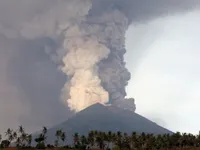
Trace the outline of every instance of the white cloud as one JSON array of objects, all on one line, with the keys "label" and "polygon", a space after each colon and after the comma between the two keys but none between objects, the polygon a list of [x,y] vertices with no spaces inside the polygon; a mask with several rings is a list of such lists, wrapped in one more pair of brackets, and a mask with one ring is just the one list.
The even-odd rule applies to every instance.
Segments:
[{"label": "white cloud", "polygon": [[[167,122],[167,127],[175,131],[177,130],[189,132],[197,133],[200,125],[200,118],[198,121],[198,117],[200,114],[200,109],[197,108],[200,104],[200,96],[199,92],[200,88],[200,50],[199,52],[200,45],[199,41],[200,37],[200,11],[195,11],[184,15],[170,16],[155,20],[145,25],[133,26],[127,35],[128,40],[127,45],[128,52],[127,59],[127,66],[132,72],[132,79],[127,89],[128,95],[135,97],[137,106],[137,112],[149,116],[148,114],[157,115],[149,118],[160,118]],[[134,52],[143,53],[142,57],[137,58],[139,62],[137,66],[133,69],[133,64],[135,63],[131,57],[134,57]],[[137,40],[138,35],[140,41]]]}]

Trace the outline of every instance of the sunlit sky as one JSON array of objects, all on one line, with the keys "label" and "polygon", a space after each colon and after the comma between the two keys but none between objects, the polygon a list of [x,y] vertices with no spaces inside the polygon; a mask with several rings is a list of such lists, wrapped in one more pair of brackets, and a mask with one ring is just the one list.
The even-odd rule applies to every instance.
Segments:
[{"label": "sunlit sky", "polygon": [[127,66],[132,74],[132,78],[127,89],[128,97],[133,97],[136,99],[137,113],[139,113],[174,131],[190,132],[196,134],[200,129],[200,50],[200,11],[195,11],[185,14],[160,18],[144,24],[132,25],[127,33],[127,41],[126,45],[127,49],[126,62],[127,60]]}]

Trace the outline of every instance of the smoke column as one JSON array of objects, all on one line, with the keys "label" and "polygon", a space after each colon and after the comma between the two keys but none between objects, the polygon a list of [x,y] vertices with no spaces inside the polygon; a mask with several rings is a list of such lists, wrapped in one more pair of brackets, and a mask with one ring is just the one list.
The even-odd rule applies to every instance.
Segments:
[{"label": "smoke column", "polygon": [[[125,87],[126,87],[131,76],[127,69],[125,68],[124,55],[126,51],[125,46],[125,33],[132,21],[138,22],[145,21],[166,14],[188,10],[200,6],[199,0],[153,0],[149,1],[141,0],[55,0],[33,0],[21,0],[21,3],[25,5],[24,9],[20,9],[21,5],[16,4],[19,8],[12,12],[7,12],[10,10],[3,6],[8,6],[12,10],[15,5],[11,0],[1,1],[0,2],[0,33],[5,35],[8,38],[22,38],[29,40],[49,37],[59,45],[53,52],[47,45],[45,51],[49,54],[53,61],[58,64],[60,70],[67,76],[67,80],[62,90],[61,98],[65,104],[67,104],[72,111],[78,112],[95,103],[108,104],[112,104],[121,107],[127,107],[132,110],[135,111],[134,99],[125,99],[126,95]],[[19,18],[16,22],[15,18]]]},{"label": "smoke column", "polygon": [[128,27],[128,19],[123,13],[116,9],[111,8],[113,9],[99,15],[93,16],[93,11],[91,16],[88,9],[88,14],[82,17],[76,16],[81,20],[73,23],[63,29],[64,33],[64,44],[63,48],[66,53],[62,58],[63,66],[61,66],[62,71],[67,75],[70,79],[65,85],[62,91],[62,99],[66,101],[71,110],[79,111],[85,108],[98,102],[102,104],[112,103],[123,100],[126,96],[125,89],[127,82],[130,78],[130,74],[125,67],[125,64],[123,60],[123,56],[125,53],[125,46],[124,48],[125,40],[125,33]]},{"label": "smoke column", "polygon": [[[18,34],[27,39],[33,39],[39,37],[50,37],[62,45],[58,48],[54,54],[51,53],[47,46],[46,51],[59,66],[59,68],[67,77],[67,81],[62,89],[61,98],[64,103],[73,111],[78,112],[96,103],[107,104],[118,104],[117,106],[123,104],[126,95],[125,88],[130,78],[130,74],[125,67],[125,63],[122,56],[126,53],[125,46],[125,34],[130,22],[127,16],[117,8],[113,7],[113,1],[105,2],[107,1],[102,1],[103,3],[107,3],[108,7],[100,7],[105,9],[103,10],[94,8],[99,5],[99,1],[89,0],[69,0],[67,1],[59,1],[55,3],[54,9],[36,16],[30,21],[23,24],[19,33],[12,34],[14,38]],[[133,107],[131,109],[135,110],[134,99],[129,99]]]}]

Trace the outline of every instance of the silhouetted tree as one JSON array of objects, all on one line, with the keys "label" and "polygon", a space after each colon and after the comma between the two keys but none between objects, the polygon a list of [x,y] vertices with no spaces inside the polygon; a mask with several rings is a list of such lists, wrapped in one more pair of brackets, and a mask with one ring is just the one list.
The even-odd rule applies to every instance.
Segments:
[{"label": "silhouetted tree", "polygon": [[36,148],[41,149],[45,149],[45,143],[44,142],[45,138],[43,134],[42,133],[36,138],[35,139],[36,144],[37,142]]},{"label": "silhouetted tree", "polygon": [[62,130],[60,129],[58,130],[57,130],[55,135],[57,138],[55,142],[55,146],[58,147],[59,146],[59,142],[61,138],[62,134]]},{"label": "silhouetted tree", "polygon": [[8,140],[4,140],[1,142],[1,146],[0,147],[3,148],[8,148],[10,145],[10,141]]},{"label": "silhouetted tree", "polygon": [[32,139],[32,135],[30,133],[27,137],[28,146],[31,147]]},{"label": "silhouetted tree", "polygon": [[66,135],[65,132],[62,132],[61,137],[60,137],[63,143],[64,143],[66,139]]}]

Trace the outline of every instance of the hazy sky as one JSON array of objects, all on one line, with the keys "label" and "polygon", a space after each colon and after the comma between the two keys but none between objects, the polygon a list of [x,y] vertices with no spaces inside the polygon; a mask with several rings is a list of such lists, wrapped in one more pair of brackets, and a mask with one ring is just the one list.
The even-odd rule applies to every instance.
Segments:
[{"label": "hazy sky", "polygon": [[[189,10],[200,9],[200,0],[139,0],[119,1],[96,0],[96,4],[91,13],[97,13],[107,6],[107,2],[120,2],[125,7],[120,7],[134,23],[139,23],[146,22],[146,24],[133,24],[127,32],[127,46],[128,52],[126,56],[127,66],[130,70],[132,74],[132,78],[129,84],[128,91],[128,96],[136,98],[137,112],[142,114],[168,128],[174,130],[197,132],[200,125],[198,104],[200,85],[199,81],[200,73],[200,62],[198,59],[200,56],[199,48],[200,30],[200,11],[183,14]],[[34,131],[43,126],[51,126],[66,120],[72,114],[67,107],[61,103],[60,96],[61,90],[67,78],[62,72],[58,70],[58,65],[53,62],[49,55],[45,51],[47,45],[54,54],[61,44],[59,39],[54,40],[50,37],[56,33],[58,24],[64,25],[67,20],[77,13],[75,9],[65,9],[71,6],[67,2],[78,2],[83,1],[51,0],[0,0],[0,122],[0,133],[3,133],[8,127],[14,128],[22,124],[29,131]],[[169,17],[155,19],[164,15]],[[100,1],[105,3],[99,5]],[[83,8],[80,3],[80,8]],[[173,16],[178,13],[179,15]]]},{"label": "hazy sky", "polygon": [[[132,74],[132,78],[127,89],[129,97],[134,97],[136,100],[137,112],[146,116],[152,119],[174,131],[183,131],[197,133],[200,129],[200,108],[199,110],[200,102],[200,27],[200,11],[195,11],[185,14],[156,19],[146,24],[134,25],[131,27],[127,33],[127,56],[126,54],[127,66]],[[136,59],[137,64],[131,60]]]}]

